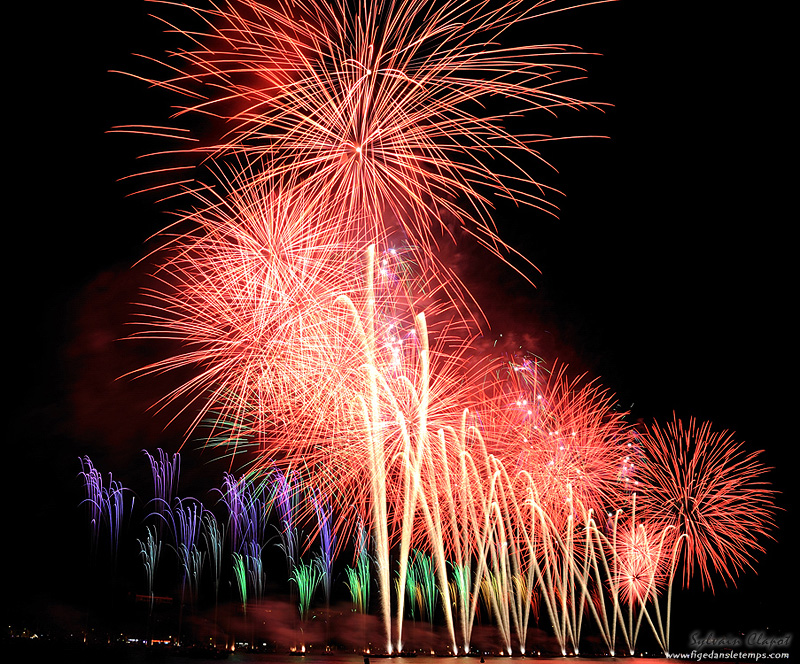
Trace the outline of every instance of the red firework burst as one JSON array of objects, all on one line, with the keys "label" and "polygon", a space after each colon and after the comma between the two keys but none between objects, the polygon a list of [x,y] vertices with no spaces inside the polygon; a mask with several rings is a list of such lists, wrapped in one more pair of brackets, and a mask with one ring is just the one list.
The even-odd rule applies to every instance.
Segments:
[{"label": "red firework burst", "polygon": [[672,549],[675,538],[658,530],[646,523],[624,528],[618,535],[617,544],[617,563],[615,583],[618,587],[621,600],[626,603],[639,603],[647,601],[650,595],[661,590],[668,580],[668,571]]},{"label": "red firework burst", "polygon": [[[495,252],[504,246],[495,233],[488,215],[488,191],[554,211],[544,197],[545,189],[513,160],[515,152],[541,159],[534,145],[548,136],[513,137],[503,126],[503,118],[533,110],[549,112],[586,105],[557,91],[558,83],[570,79],[578,68],[563,62],[580,49],[565,45],[500,47],[496,39],[513,25],[551,11],[546,0],[526,9],[523,0],[501,2],[453,0],[294,0],[288,3],[259,0],[229,0],[203,8],[179,2],[201,20],[201,28],[184,32],[190,47],[172,53],[167,63],[169,73],[164,80],[147,80],[187,99],[176,115],[195,114],[224,120],[225,133],[191,150],[223,160],[233,155],[261,166],[254,178],[272,180],[290,175],[311,199],[334,206],[342,219],[356,217],[376,227],[379,236],[388,227],[399,223],[413,243],[428,250],[432,247],[431,220],[440,221],[445,213],[461,221],[477,221],[472,231]],[[490,117],[478,115],[493,96],[515,108]],[[504,162],[508,176],[499,175],[495,164]]]},{"label": "red firework burst", "polygon": [[732,581],[746,567],[751,568],[757,552],[764,551],[758,536],[768,535],[774,524],[774,491],[765,480],[767,469],[758,459],[758,452],[749,453],[726,432],[714,432],[709,422],[698,425],[692,418],[686,426],[677,418],[664,427],[652,425],[640,439],[644,458],[638,471],[641,493],[641,506],[649,521],[662,530],[672,526],[677,536],[685,536],[683,584],[688,584],[696,569],[704,586],[713,587],[711,571],[715,571],[725,582]]},{"label": "red firework burst", "polygon": [[249,414],[256,432],[300,422],[308,435],[319,423],[320,395],[340,393],[332,383],[342,376],[329,368],[347,363],[339,356],[356,353],[327,314],[337,296],[360,293],[363,270],[355,242],[337,222],[335,233],[323,210],[310,208],[300,195],[287,189],[258,187],[238,188],[235,178],[222,196],[195,193],[199,209],[183,214],[180,223],[191,227],[170,240],[162,250],[163,263],[155,274],[158,285],[147,294],[142,323],[147,327],[141,336],[179,341],[186,350],[143,370],[147,372],[160,372],[187,366],[201,369],[194,378],[167,396],[167,400],[189,396],[202,399],[196,423],[213,407],[222,420],[239,422]]},{"label": "red firework burst", "polygon": [[[237,179],[225,186],[222,195],[195,193],[199,209],[185,213],[174,227],[191,226],[165,244],[163,264],[156,273],[159,284],[148,296],[142,336],[180,342],[186,350],[145,368],[142,372],[161,372],[190,366],[201,371],[165,398],[198,401],[196,424],[204,418],[214,427],[210,442],[233,454],[240,445],[257,452],[250,460],[254,473],[278,463],[323,470],[314,476],[318,487],[333,483],[352,505],[366,506],[370,487],[364,479],[369,472],[370,427],[379,427],[387,487],[392,500],[402,501],[402,470],[398,470],[423,431],[458,427],[461,409],[469,404],[460,354],[468,347],[459,323],[443,329],[430,350],[425,328],[414,328],[414,307],[390,262],[400,260],[389,251],[365,269],[364,256],[356,250],[362,239],[338,219],[311,205],[297,188],[239,187]],[[361,406],[370,399],[370,376],[376,375],[376,421],[365,423]],[[440,472],[426,456],[422,476]],[[421,348],[424,340],[426,367],[423,374]],[[431,445],[424,445],[422,454],[431,455]]]},{"label": "red firework burst", "polygon": [[565,365],[551,373],[543,369],[540,364],[528,362],[520,365],[513,364],[506,380],[501,382],[500,395],[492,398],[489,416],[494,420],[490,425],[498,454],[516,460],[516,470],[529,475],[536,489],[541,505],[557,523],[570,514],[584,519],[590,509],[596,515],[620,504],[625,486],[621,481],[619,468],[629,454],[630,426],[625,422],[624,413],[616,409],[613,397],[595,382],[584,382],[583,377],[568,379]]}]

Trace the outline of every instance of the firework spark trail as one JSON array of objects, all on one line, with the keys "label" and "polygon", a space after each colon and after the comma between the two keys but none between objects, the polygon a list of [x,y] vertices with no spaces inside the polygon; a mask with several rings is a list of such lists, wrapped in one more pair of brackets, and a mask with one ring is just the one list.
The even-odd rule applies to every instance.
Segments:
[{"label": "firework spark trail", "polygon": [[666,567],[669,561],[667,555],[669,548],[663,552],[655,529],[646,523],[631,523],[618,536],[618,555],[620,562],[620,567],[617,573],[621,599],[626,605],[635,606],[645,602],[654,586],[661,587],[667,582]]},{"label": "firework spark trail", "polygon": [[300,478],[291,471],[285,473],[277,472],[273,475],[273,485],[274,505],[280,521],[278,532],[280,540],[279,548],[283,551],[286,558],[288,569],[290,576],[298,563],[300,554],[299,549],[298,532],[295,520],[298,503],[300,496]]},{"label": "firework spark trail", "polygon": [[157,535],[159,542],[163,541],[165,525],[169,523],[169,514],[172,504],[177,492],[180,476],[180,454],[176,453],[170,458],[164,450],[158,448],[155,455],[151,455],[147,450],[143,450],[149,464],[153,481],[153,498],[147,504],[152,504],[156,521]]},{"label": "firework spark trail", "polygon": [[370,570],[370,557],[368,551],[368,535],[363,523],[359,521],[357,527],[356,558],[354,567],[346,567],[347,585],[351,595],[351,599],[358,612],[364,614],[369,611],[371,579]]},{"label": "firework spark trail", "polygon": [[[86,456],[80,459],[82,470],[80,475],[83,479],[86,497],[83,502],[89,506],[89,514],[91,530],[91,545],[93,556],[97,553],[101,529],[104,522],[108,527],[109,547],[112,571],[115,568],[122,524],[125,517],[125,489],[121,483],[114,480],[110,472],[107,484],[104,483],[102,475],[94,466],[89,457]],[[133,511],[133,498],[129,510]]]},{"label": "firework spark trail", "polygon": [[[537,484],[525,470],[526,485],[506,471],[501,460],[474,446],[470,454],[455,453],[461,448],[453,444],[435,463],[454,466],[475,454],[481,459],[481,467],[470,465],[476,481],[460,483],[461,489],[474,496],[464,502],[473,512],[466,518],[455,518],[456,530],[465,527],[478,550],[471,552],[476,569],[477,588],[501,632],[505,648],[510,650],[514,633],[523,652],[527,622],[520,607],[530,602],[531,588],[539,587],[563,652],[579,653],[584,616],[592,615],[610,653],[615,651],[618,626],[630,654],[634,653],[641,625],[646,621],[661,648],[668,651],[671,586],[675,573],[679,543],[687,535],[673,536],[674,526],[661,530],[640,516],[633,493],[629,514],[621,509],[599,530],[590,510],[576,499],[565,523],[557,510],[550,516],[538,498]],[[435,490],[443,485],[424,475],[418,508],[431,510],[430,517],[419,522],[426,532],[413,540],[427,550],[413,550],[405,583],[412,605],[418,601],[423,619],[432,620],[436,600],[447,601],[434,563],[436,539],[443,534],[448,493]],[[196,513],[202,511],[203,537],[214,530],[215,519],[192,499],[178,500],[175,509],[168,511],[186,581],[194,598],[204,555],[197,549]],[[263,572],[260,547],[248,536],[241,552],[232,551],[235,576],[245,611],[249,599],[263,596]],[[362,527],[356,568],[348,568],[348,586],[360,611],[368,606],[369,569],[366,532]],[[311,563],[296,562],[290,576],[302,591],[299,609],[307,617],[314,591],[322,580],[322,567],[316,559]],[[300,497],[299,481],[283,475],[283,500],[291,515],[281,519],[296,528],[293,497]],[[148,527],[149,540],[139,543],[146,569],[157,557],[156,527]],[[253,483],[235,483],[242,495],[253,492]],[[608,589],[611,600],[610,611],[599,592]],[[450,432],[459,440],[466,440],[466,430]],[[91,462],[84,461],[85,475],[92,477]],[[221,540],[218,536],[217,556],[221,560]],[[666,605],[662,604],[663,587],[667,587]],[[207,556],[212,557],[212,546],[207,540]],[[510,467],[516,467],[516,457],[509,458]],[[468,525],[474,520],[483,520],[483,525]],[[438,518],[431,508],[438,502]],[[454,599],[460,592],[453,590],[449,596]],[[404,591],[398,580],[398,595]],[[100,489],[101,498],[109,491]],[[456,531],[456,539],[465,535]]]},{"label": "firework spark trail", "polygon": [[[664,652],[669,651],[669,636],[672,586],[675,574],[679,547],[684,536],[676,537],[675,529],[671,526],[659,531],[646,521],[637,524],[636,493],[633,493],[628,513],[620,509],[607,521],[602,530],[592,520],[590,527],[596,547],[592,568],[598,588],[607,587],[613,613],[610,618],[602,594],[595,597],[596,606],[592,609],[610,653],[615,654],[617,627],[619,627],[629,655],[634,655],[643,619],[647,621],[657,642]],[[666,615],[662,615],[660,594],[667,586]],[[628,609],[626,621],[625,605]]]},{"label": "firework spark trail", "polygon": [[485,417],[489,451],[504,459],[516,459],[517,469],[527,471],[538,487],[538,496],[553,517],[561,511],[562,519],[575,512],[570,503],[575,501],[598,514],[609,505],[620,505],[623,501],[627,487],[620,483],[620,467],[629,461],[632,428],[625,420],[625,413],[618,409],[612,396],[595,381],[586,381],[584,375],[571,379],[567,376],[565,364],[547,372],[537,363],[525,362],[521,364],[512,363],[496,376],[490,376]]},{"label": "firework spark trail", "polygon": [[[631,526],[618,537],[618,561],[617,578],[612,581],[616,585],[620,600],[628,605],[628,619],[627,634],[629,638],[629,652],[635,651],[637,641],[643,618],[646,618],[658,642],[665,651],[669,651],[668,628],[664,630],[659,603],[659,595],[665,585],[671,586],[674,575],[674,556],[679,540],[672,544],[673,529],[668,527],[658,536],[648,524],[633,525],[634,515]],[[656,625],[647,608],[648,602],[652,602],[655,613]],[[638,606],[638,616],[634,625],[634,616]],[[667,621],[670,607],[667,603]]]},{"label": "firework spark trail", "polygon": [[266,535],[269,525],[269,518],[273,504],[273,498],[266,479],[256,481],[243,476],[238,478],[229,473],[224,473],[222,488],[216,490],[220,495],[220,501],[225,505],[228,517],[228,530],[230,537],[232,550],[240,551],[247,542],[254,542],[261,548],[266,542]]},{"label": "firework spark trail", "polygon": [[146,529],[147,535],[144,540],[137,540],[140,548],[139,554],[141,558],[145,573],[145,577],[147,582],[148,594],[150,598],[149,609],[150,616],[152,614],[155,600],[154,589],[154,581],[156,571],[160,558],[162,542],[159,538],[155,528],[148,526]]},{"label": "firework spark trail", "polygon": [[[361,313],[350,298],[340,297],[336,301],[350,321],[362,346],[362,392],[353,399],[361,405],[364,433],[357,440],[367,448],[358,457],[367,459],[366,473],[373,479],[366,492],[361,482],[353,488],[361,495],[353,504],[369,506],[370,513],[364,515],[374,533],[378,579],[384,624],[388,637],[390,633],[390,597],[389,552],[392,541],[399,541],[400,588],[404,587],[412,536],[419,522],[428,547],[434,548],[435,569],[442,592],[449,592],[446,549],[451,541],[443,527],[442,514],[435,499],[427,501],[427,493],[434,497],[439,493],[437,476],[429,442],[447,430],[454,430],[460,418],[459,395],[466,397],[464,375],[456,370],[464,365],[454,360],[456,356],[436,352],[429,347],[428,333],[424,315],[416,315],[416,336],[418,344],[400,371],[392,362],[387,366],[380,363],[374,321],[375,301],[373,293],[374,251],[371,246],[367,252],[366,281],[366,306]],[[446,625],[452,640],[451,649],[457,651],[450,597],[443,604]],[[398,594],[396,643],[402,651],[403,593]],[[387,499],[402,506],[388,522]],[[389,642],[386,649],[392,651],[395,647]],[[432,376],[431,365],[439,369]]]},{"label": "firework spark trail", "polygon": [[244,479],[238,479],[230,473],[225,473],[223,477],[223,485],[220,491],[220,500],[226,505],[228,518],[228,533],[230,534],[231,550],[239,553],[242,544],[249,529],[249,524],[247,520],[247,512],[243,495],[243,489],[245,485]]},{"label": "firework spark trail", "polygon": [[86,497],[83,503],[88,506],[91,537],[91,547],[92,555],[96,557],[103,512],[103,482],[102,475],[93,465],[89,457],[85,455],[80,461],[82,470],[80,474],[83,479]]},{"label": "firework spark trail", "polygon": [[193,499],[184,499],[176,498],[172,516],[173,533],[176,544],[176,550],[182,569],[182,584],[184,585],[188,582],[191,602],[196,601],[199,581],[204,558],[197,545],[202,535],[202,522],[204,510],[203,505]]},{"label": "firework spark trail", "polygon": [[601,588],[599,564],[600,548],[593,544],[593,533],[598,533],[590,511],[575,499],[572,512],[565,521],[558,510],[550,517],[539,498],[536,484],[527,472],[523,471],[524,483],[509,476],[500,460],[495,458],[488,472],[493,472],[489,492],[482,499],[484,519],[483,534],[477,536],[485,548],[478,565],[479,590],[475,594],[482,596],[503,633],[506,648],[510,650],[512,629],[517,637],[520,649],[524,653],[528,619],[527,607],[532,603],[532,588],[538,587],[563,654],[570,651],[578,654],[584,614],[588,610],[594,619],[610,651],[614,649],[606,612],[602,606],[598,609],[590,598],[593,577]]},{"label": "firework spark trail", "polygon": [[[570,502],[573,508],[565,521],[559,511],[550,516],[541,504],[534,504],[531,516],[534,525],[537,521],[540,541],[529,548],[528,555],[536,562],[533,570],[543,591],[546,605],[554,626],[558,625],[556,635],[564,655],[568,650],[578,655],[584,616],[587,611],[592,615],[609,649],[613,651],[613,643],[608,636],[608,627],[604,609],[600,614],[589,596],[592,571],[596,571],[596,550],[593,545],[592,534],[595,529],[591,509],[587,509],[570,495]],[[541,567],[536,557],[541,549]],[[535,486],[528,489],[538,496]]]},{"label": "firework spark trail", "polygon": [[154,498],[157,510],[164,507],[168,508],[176,494],[180,475],[180,454],[176,453],[170,458],[160,447],[157,451],[158,460],[145,449],[144,453],[150,464],[154,487]]},{"label": "firework spark trail", "polygon": [[205,548],[209,563],[209,567],[212,574],[212,579],[214,591],[214,614],[215,636],[216,639],[216,631],[219,597],[219,587],[222,576],[223,564],[223,553],[226,530],[224,524],[220,525],[213,513],[208,510],[204,511],[202,519],[203,523],[202,535],[206,544]]},{"label": "firework spark trail", "polygon": [[312,488],[310,499],[316,516],[317,524],[317,531],[320,541],[320,551],[317,559],[320,569],[322,583],[327,607],[330,606],[333,576],[333,563],[336,547],[336,536],[335,527],[332,521],[332,512],[330,503],[321,497],[318,491]]},{"label": "firework spark trail", "polygon": [[[104,494],[105,517],[109,527],[109,543],[112,559],[112,566],[116,566],[117,555],[119,547],[120,532],[125,515],[125,500],[124,498],[126,490],[121,483],[113,480],[109,474],[108,486]],[[133,500],[132,498],[129,511],[133,510]]]},{"label": "firework spark trail", "polygon": [[251,418],[257,432],[286,425],[305,426],[309,436],[297,435],[297,439],[313,438],[314,428],[322,425],[320,416],[300,421],[296,416],[307,404],[320,402],[320,411],[324,406],[324,394],[337,394],[328,369],[336,360],[337,347],[330,343],[327,320],[321,314],[336,295],[353,293],[360,281],[361,267],[352,261],[352,244],[340,238],[342,225],[329,221],[323,210],[310,210],[300,197],[279,189],[256,187],[239,192],[229,183],[222,198],[210,192],[196,194],[197,208],[182,215],[176,227],[186,227],[167,243],[162,252],[163,263],[155,275],[156,285],[150,292],[141,319],[144,337],[180,341],[187,350],[143,369],[141,373],[159,373],[187,366],[200,368],[198,375],[166,396],[165,403],[180,397],[186,401],[201,400],[195,426],[215,408],[219,420],[237,423]]},{"label": "firework spark trail", "polygon": [[[400,581],[398,578],[397,585],[398,594],[403,591],[406,593],[406,600],[408,607],[408,612],[412,619],[412,621],[416,621],[416,607],[420,599],[420,581],[417,577],[417,568],[414,564],[410,564],[407,569],[404,589],[400,587]],[[419,618],[423,618],[422,613]]]},{"label": "firework spark trail", "polygon": [[413,553],[413,562],[409,565],[415,570],[413,575],[417,582],[415,595],[418,603],[421,620],[427,620],[433,626],[436,610],[436,605],[440,598],[440,593],[438,587],[431,557],[416,549]]},{"label": "firework spark trail", "polygon": [[240,599],[243,613],[246,614],[247,610],[248,597],[247,593],[248,581],[247,569],[244,558],[241,553],[235,552],[232,555],[233,572],[236,586]]},{"label": "firework spark trail", "polygon": [[240,479],[241,485],[240,505],[241,511],[239,515],[241,526],[243,543],[251,543],[262,549],[266,543],[269,524],[269,518],[272,509],[274,497],[268,484],[268,478],[258,479],[246,479],[244,477]]},{"label": "firework spark trail", "polygon": [[315,561],[307,562],[301,560],[295,567],[290,579],[296,585],[298,592],[299,602],[298,606],[301,620],[304,624],[308,620],[310,605],[314,595],[322,579],[322,571],[320,567]]},{"label": "firework spark trail", "polygon": [[764,552],[759,536],[770,536],[770,530],[774,525],[774,492],[764,479],[768,469],[758,460],[758,452],[747,453],[730,433],[713,431],[710,423],[699,424],[692,418],[687,425],[676,418],[665,426],[653,425],[640,437],[644,460],[639,469],[643,513],[658,530],[674,527],[677,536],[685,536],[683,576],[686,585],[696,572],[700,577],[702,585],[713,587],[712,570],[726,583],[732,581],[746,568],[752,568],[757,552]]},{"label": "firework spark trail", "polygon": [[[584,538],[578,538],[578,523],[591,523],[592,508],[623,497],[615,485],[624,486],[616,477],[622,454],[628,452],[629,428],[615,410],[613,400],[596,385],[567,380],[563,367],[549,376],[537,377],[537,366],[511,365],[511,371],[490,371],[480,421],[495,453],[485,472],[493,489],[477,501],[484,515],[484,526],[472,528],[472,538],[482,549],[478,571],[478,586],[505,634],[506,644],[509,648],[512,629],[523,652],[533,589],[537,582],[545,594],[547,608],[564,651],[568,640],[576,653],[595,554],[588,529]],[[564,469],[554,482],[554,455]],[[536,506],[529,514],[520,508],[524,505]],[[607,622],[600,614],[594,615],[596,621]],[[570,435],[552,435],[566,429]],[[472,451],[486,455],[480,446]],[[489,509],[495,502],[499,509]]]},{"label": "firework spark trail", "polygon": [[195,548],[201,536],[202,518],[205,509],[200,502],[192,498],[175,498],[175,506],[171,511],[171,518],[170,523],[176,546],[184,546],[188,550]]},{"label": "firework spark trail", "polygon": [[[266,535],[272,504],[272,495],[268,493],[265,481],[252,481],[245,477],[237,478],[229,473],[224,473],[223,487],[219,492],[228,512],[228,530],[231,534],[231,549],[234,554],[234,576],[237,583],[244,611],[249,600],[259,601],[263,596],[265,578],[262,557],[262,550],[266,543]],[[207,526],[210,536],[207,541],[209,546],[208,555],[215,567],[215,577],[218,583],[221,567],[222,544],[214,517],[204,517],[204,522]]]},{"label": "firework spark trail", "polygon": [[248,591],[248,596],[256,602],[258,602],[263,598],[265,575],[263,567],[262,552],[261,546],[256,541],[248,540],[243,544],[243,559],[246,572]]},{"label": "firework spark trail", "polygon": [[205,509],[199,501],[193,498],[182,499],[176,496],[173,506],[163,506],[161,499],[155,500],[156,510],[148,515],[158,517],[159,522],[167,525],[174,543],[169,545],[176,554],[181,571],[181,595],[179,625],[179,636],[181,632],[183,618],[183,606],[185,594],[188,586],[190,602],[194,605],[197,599],[199,590],[199,582],[206,555],[197,545],[202,535],[203,516]]}]

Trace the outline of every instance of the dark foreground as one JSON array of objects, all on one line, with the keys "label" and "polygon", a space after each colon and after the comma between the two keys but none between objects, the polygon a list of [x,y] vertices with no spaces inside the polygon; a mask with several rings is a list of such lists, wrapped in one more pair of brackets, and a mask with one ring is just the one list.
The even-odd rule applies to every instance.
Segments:
[{"label": "dark foreground", "polygon": [[[301,655],[283,654],[266,654],[246,652],[216,652],[210,649],[189,649],[182,651],[169,648],[130,646],[89,646],[79,643],[63,643],[39,641],[28,639],[13,639],[2,644],[0,659],[7,664],[20,664],[34,662],[45,664],[67,664],[73,662],[120,664],[161,664],[183,664],[219,661],[241,664],[259,663],[270,664],[364,664],[365,656],[361,654],[345,653]],[[417,654],[405,657],[383,657],[372,654],[368,656],[370,664],[381,662],[397,664],[442,664],[449,659],[470,663],[480,661],[481,654],[455,658]],[[582,662],[607,661],[612,658],[559,657],[555,658],[535,655],[506,657],[495,654],[483,654],[485,662],[546,662],[559,661]],[[663,663],[663,658],[636,656],[635,661],[642,664]]]}]

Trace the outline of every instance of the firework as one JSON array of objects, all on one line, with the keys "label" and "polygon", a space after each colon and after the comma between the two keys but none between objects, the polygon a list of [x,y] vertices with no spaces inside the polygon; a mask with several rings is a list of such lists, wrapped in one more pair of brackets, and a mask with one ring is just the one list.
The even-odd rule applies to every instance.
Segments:
[{"label": "firework", "polygon": [[634,526],[630,526],[618,534],[618,545],[619,568],[617,572],[621,601],[630,605],[638,605],[646,601],[652,593],[664,586],[667,581],[667,570],[671,547],[665,546],[656,529],[644,522]]},{"label": "firework", "polygon": [[214,622],[216,627],[217,619],[217,611],[219,600],[219,588],[222,575],[223,565],[223,548],[225,537],[225,525],[220,526],[215,516],[209,511],[204,511],[203,516],[203,538],[206,544],[206,552],[209,562],[209,566],[212,576],[214,592]]},{"label": "firework", "polygon": [[86,496],[84,503],[88,506],[91,537],[91,546],[92,554],[96,555],[103,512],[104,499],[103,498],[103,481],[102,476],[93,465],[89,457],[87,456],[80,459],[82,470],[80,474],[83,479]]},{"label": "firework", "polygon": [[274,473],[274,487],[275,505],[280,521],[278,532],[280,539],[279,547],[284,553],[290,574],[297,564],[299,559],[298,540],[298,532],[295,523],[295,515],[299,498],[299,479],[292,473]]},{"label": "firework", "polygon": [[322,210],[311,210],[298,196],[279,189],[259,187],[239,193],[232,184],[224,197],[197,193],[198,208],[182,215],[188,230],[169,241],[162,252],[163,258],[143,310],[144,337],[179,341],[187,350],[143,369],[143,373],[168,371],[187,366],[203,368],[200,373],[165,397],[167,402],[181,397],[187,403],[201,399],[195,426],[212,411],[219,430],[232,432],[216,443],[233,447],[246,438],[255,442],[284,425],[293,427],[299,440],[315,440],[314,430],[322,426],[327,394],[336,394],[336,372],[332,376],[328,368],[336,363],[337,344],[328,331],[330,325],[325,313],[336,295],[352,293],[360,281],[361,267],[353,263],[350,243],[338,240]]},{"label": "firework", "polygon": [[[168,76],[152,82],[189,99],[177,114],[219,118],[226,127],[186,152],[206,159],[183,199],[188,206],[162,235],[153,287],[145,296],[142,337],[180,343],[181,351],[142,370],[145,374],[192,368],[195,376],[164,396],[209,425],[209,444],[236,459],[246,452],[246,475],[226,475],[220,494],[227,511],[233,579],[243,611],[264,596],[263,550],[270,525],[275,527],[303,624],[320,583],[330,603],[336,547],[358,529],[354,566],[345,569],[354,606],[367,613],[373,573],[386,653],[402,652],[406,607],[432,623],[441,616],[453,654],[468,653],[481,597],[508,655],[515,642],[524,655],[531,612],[548,616],[562,653],[579,653],[585,624],[592,619],[610,653],[623,641],[632,654],[642,624],[648,623],[662,648],[668,649],[671,590],[682,546],[685,582],[696,573],[710,586],[712,570],[729,581],[751,562],[772,522],[772,492],[763,482],[764,467],[726,435],[678,421],[637,434],[597,382],[568,378],[564,367],[546,371],[540,362],[467,362],[473,326],[464,323],[463,291],[449,266],[439,264],[434,247],[454,222],[498,255],[506,249],[488,217],[494,194],[548,208],[541,186],[513,158],[538,158],[531,137],[513,137],[501,123],[508,111],[549,110],[582,105],[556,91],[566,69],[551,63],[578,50],[564,46],[514,48],[498,45],[504,31],[547,10],[547,0],[528,11],[522,1],[457,0],[297,0],[275,3],[229,0],[201,8],[188,5],[201,27],[183,32],[191,46],[173,53]],[[224,532],[197,501],[175,499],[180,461],[159,451],[159,459],[150,456],[157,513],[172,531],[185,585],[196,600],[204,557],[210,559],[218,594]],[[117,540],[123,511],[122,488],[109,477],[108,490],[87,458],[84,475],[95,546],[103,518]],[[300,546],[307,525],[321,552],[308,563]],[[503,101],[497,115],[478,115],[493,97]],[[154,560],[154,538],[141,545],[145,565]],[[490,160],[503,162],[501,171],[488,170]],[[197,548],[202,531],[207,551]]]},{"label": "firework", "polygon": [[144,568],[150,602],[149,609],[151,615],[152,613],[155,599],[154,590],[154,581],[156,569],[160,558],[162,542],[159,539],[155,528],[151,527],[146,527],[147,535],[145,540],[137,540],[140,548],[139,554]]},{"label": "firework", "polygon": [[201,536],[204,507],[196,501],[191,499],[182,500],[178,498],[173,512],[174,534],[176,542],[176,551],[179,558],[182,570],[182,583],[185,587],[188,581],[190,601],[196,601],[200,576],[204,561],[204,553],[199,550],[197,545]]},{"label": "firework", "polygon": [[359,613],[368,613],[370,598],[370,558],[368,552],[368,536],[362,522],[358,522],[358,530],[355,567],[346,567],[348,585],[353,603]]},{"label": "firework", "polygon": [[248,600],[247,589],[248,583],[247,581],[248,577],[247,570],[244,558],[239,552],[232,553],[233,570],[236,588],[239,594],[242,610],[246,615],[246,609]]},{"label": "firework", "polygon": [[160,447],[157,451],[158,460],[146,450],[144,453],[150,464],[154,488],[154,501],[157,512],[162,513],[164,509],[169,509],[176,494],[180,475],[180,454],[176,453],[170,458]]},{"label": "firework", "polygon": [[[265,576],[263,568],[262,555],[271,507],[271,499],[266,493],[264,483],[248,481],[245,477],[237,478],[229,473],[225,473],[221,495],[221,500],[227,508],[228,516],[228,530],[231,534],[231,549],[233,553],[233,571],[244,613],[249,600],[258,602],[263,597]],[[209,549],[209,555],[221,571],[221,543],[218,538],[209,540],[209,545],[214,544],[215,550]],[[208,523],[212,526],[211,534],[216,523],[212,516]]]},{"label": "firework", "polygon": [[[488,217],[489,191],[552,211],[544,196],[546,189],[524,170],[516,157],[542,159],[534,146],[543,136],[514,137],[503,125],[503,119],[533,111],[552,114],[563,108],[589,106],[558,91],[559,83],[579,77],[582,71],[568,60],[580,50],[564,44],[512,47],[499,45],[498,38],[513,26],[550,11],[545,1],[528,8],[523,0],[502,3],[422,0],[358,2],[307,0],[275,4],[249,0],[232,0],[209,7],[186,5],[201,25],[186,35],[189,47],[173,52],[162,80],[147,80],[187,99],[178,114],[224,119],[224,134],[205,138],[193,151],[221,160],[232,157],[260,167],[250,181],[289,177],[317,204],[333,205],[337,219],[360,219],[371,226],[368,236],[379,236],[394,223],[400,226],[413,243],[429,251],[435,243],[430,221],[445,223],[445,216],[472,223],[472,233],[496,252],[503,246]],[[486,165],[494,161],[505,165],[506,176]],[[487,117],[483,112],[487,102],[499,111]],[[170,133],[142,127],[142,133]],[[177,130],[171,134],[184,140],[187,134]],[[128,125],[119,131],[137,131]]]},{"label": "firework", "polygon": [[687,425],[676,418],[665,426],[652,425],[640,439],[644,458],[639,470],[642,509],[649,521],[661,530],[671,527],[685,542],[683,581],[686,585],[695,573],[699,575],[703,586],[713,587],[712,570],[725,581],[733,581],[744,568],[751,568],[758,552],[764,551],[758,536],[768,536],[774,523],[774,492],[764,478],[768,469],[759,461],[758,451],[749,453],[728,432],[714,432],[710,423],[697,424],[693,418]]},{"label": "firework", "polygon": [[261,547],[255,541],[247,541],[242,548],[244,552],[243,557],[246,573],[248,589],[248,596],[256,602],[259,602],[263,597],[265,576],[263,566]]},{"label": "firework", "polygon": [[[89,506],[91,532],[92,552],[96,555],[102,524],[105,523],[108,529],[108,539],[112,570],[116,565],[121,528],[125,517],[125,495],[128,490],[109,473],[107,484],[103,482],[102,474],[94,466],[87,455],[81,459],[81,465],[83,469],[80,474],[83,478],[86,498],[83,502]],[[129,512],[133,510],[133,498],[130,504]]]},{"label": "firework", "polygon": [[308,563],[301,560],[295,567],[290,580],[294,582],[297,588],[299,597],[299,602],[298,606],[302,622],[307,622],[311,602],[320,582],[322,581],[322,572],[320,566],[313,562]]},{"label": "firework", "polygon": [[563,518],[591,510],[596,514],[622,503],[628,488],[619,468],[629,462],[630,451],[628,444],[634,431],[625,421],[625,413],[617,408],[612,396],[595,381],[587,381],[584,376],[569,379],[566,366],[562,365],[550,371],[539,361],[526,360],[520,363],[511,362],[501,367],[488,383],[489,396],[486,416],[490,451],[515,462],[517,470],[530,477],[537,487],[538,500],[553,517],[560,512]]},{"label": "firework", "polygon": [[431,558],[424,553],[416,550],[414,553],[412,565],[415,571],[413,576],[417,581],[415,589],[415,595],[419,608],[421,619],[428,621],[432,626],[435,618],[436,606],[439,600],[439,592],[437,586],[436,579]]},{"label": "firework", "polygon": [[317,521],[317,530],[320,541],[320,552],[316,559],[320,568],[321,580],[325,596],[326,604],[329,608],[331,599],[332,587],[333,559],[336,546],[336,534],[332,522],[331,505],[327,503],[312,488],[311,502],[313,506]]}]

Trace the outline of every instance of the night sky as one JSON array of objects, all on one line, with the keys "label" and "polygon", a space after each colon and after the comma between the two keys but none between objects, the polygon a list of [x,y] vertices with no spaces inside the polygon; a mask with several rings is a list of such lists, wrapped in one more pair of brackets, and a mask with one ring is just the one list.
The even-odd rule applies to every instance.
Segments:
[{"label": "night sky", "polygon": [[[540,170],[541,180],[563,191],[558,221],[535,211],[499,207],[496,219],[503,237],[538,266],[535,290],[506,268],[464,247],[461,268],[493,327],[486,337],[501,333],[549,360],[560,359],[602,381],[634,419],[667,421],[672,414],[712,421],[717,429],[733,430],[752,449],[762,449],[780,498],[779,528],[754,572],[741,577],[738,590],[719,585],[715,593],[679,592],[674,600],[675,643],[689,630],[794,629],[785,609],[796,586],[795,479],[789,455],[797,445],[794,330],[789,318],[796,307],[794,242],[788,238],[791,220],[779,156],[786,140],[781,130],[785,114],[780,72],[764,60],[765,32],[774,18],[737,12],[736,3],[714,2],[683,6],[664,2],[624,2],[585,8],[539,21],[526,35],[532,42],[570,42],[604,55],[582,59],[590,78],[573,88],[577,96],[614,105],[604,110],[569,114],[546,130],[564,134],[609,136],[543,145],[543,153],[559,172]],[[141,1],[113,1],[60,4],[20,22],[35,35],[28,49],[19,48],[12,78],[14,118],[6,123],[14,153],[6,211],[6,329],[11,388],[6,441],[7,504],[3,546],[11,555],[4,584],[4,608],[13,617],[46,622],[71,613],[81,600],[89,537],[80,511],[79,456],[89,455],[100,470],[146,493],[149,481],[142,449],[176,449],[183,441],[181,422],[169,426],[170,415],[147,412],[162,385],[119,377],[154,358],[146,343],[125,341],[144,269],[133,265],[146,253],[148,237],[169,221],[150,196],[126,197],[135,186],[117,180],[136,171],[137,140],[105,133],[113,125],[164,119],[167,101],[138,83],[108,70],[137,70],[132,51],[157,56],[167,43]],[[190,444],[183,459],[186,486],[217,485],[222,472]],[[535,116],[523,130],[536,131]]]}]

